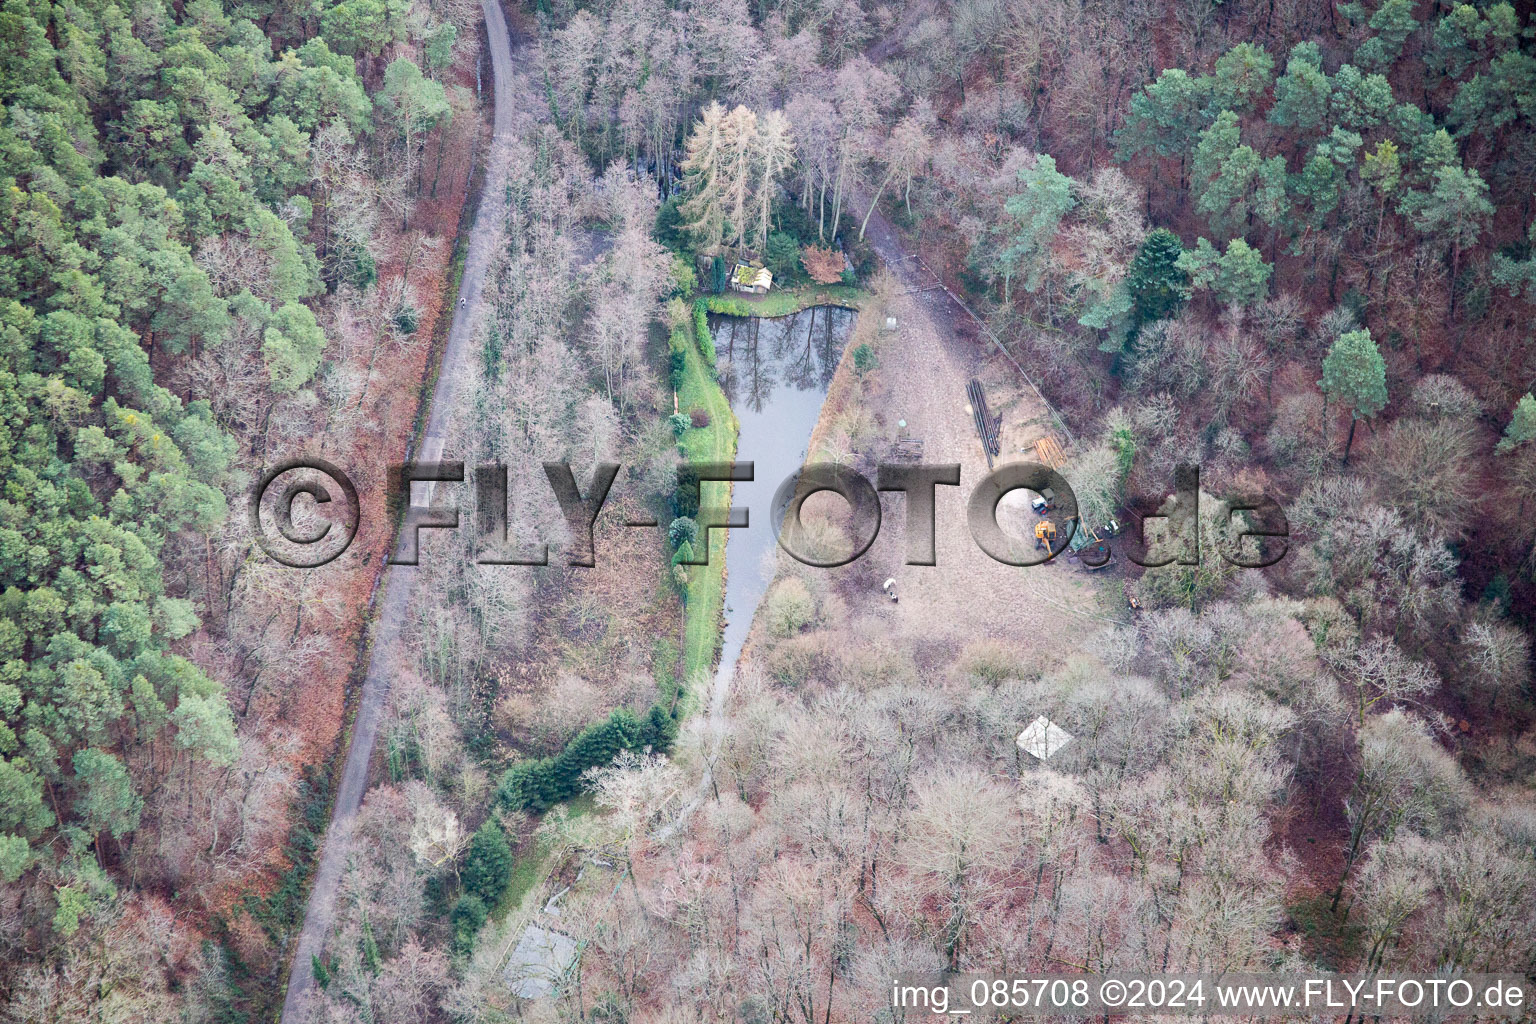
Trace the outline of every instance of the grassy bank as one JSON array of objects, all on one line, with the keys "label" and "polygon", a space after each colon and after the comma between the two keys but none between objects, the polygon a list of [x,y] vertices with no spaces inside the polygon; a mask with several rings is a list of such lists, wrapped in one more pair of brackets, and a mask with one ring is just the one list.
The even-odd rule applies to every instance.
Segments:
[{"label": "grassy bank", "polygon": [[[527,905],[527,896],[544,883],[557,865],[551,857],[550,841],[546,836],[536,833],[525,840],[525,847],[516,859],[501,897],[491,912],[492,922],[504,922],[512,915],[529,916],[536,907]],[[590,794],[583,794],[564,804],[568,818],[580,818],[592,813],[596,806]]]},{"label": "grassy bank", "polygon": [[[668,348],[681,354],[683,370],[678,382],[678,406],[684,413],[697,408],[708,414],[707,425],[685,429],[678,441],[683,457],[693,463],[730,461],[735,457],[738,423],[690,324],[672,334]],[[709,565],[690,567],[688,583],[684,591],[684,630],[681,656],[683,701],[679,717],[691,713],[694,695],[701,691],[692,680],[709,678],[717,652],[724,601],[725,563],[725,534],[711,530]],[[535,908],[528,901],[557,866],[545,839],[535,835],[518,855],[504,895],[493,910],[480,941],[495,943],[503,959]],[[703,483],[705,504],[728,505],[729,483]],[[563,804],[573,817],[592,812],[595,804],[585,793]]]},{"label": "grassy bank", "polygon": [[[679,441],[683,456],[690,462],[723,462],[735,459],[738,424],[730,405],[703,356],[691,323],[683,330],[672,335],[672,347],[682,352],[684,368],[678,390],[678,407],[685,413],[696,408],[708,413],[708,423],[702,427],[684,429]],[[691,567],[684,595],[683,684],[691,690],[696,679],[706,678],[713,668],[719,640],[724,601],[725,565],[725,531],[709,531],[709,565]],[[703,483],[700,504],[722,506],[728,503],[729,483]]]},{"label": "grassy bank", "polygon": [[791,289],[777,290],[763,296],[749,296],[738,293],[705,296],[704,305],[711,313],[747,317],[777,317],[791,315],[813,306],[828,305],[859,309],[869,294],[858,286],[837,284],[833,285],[814,285]]}]

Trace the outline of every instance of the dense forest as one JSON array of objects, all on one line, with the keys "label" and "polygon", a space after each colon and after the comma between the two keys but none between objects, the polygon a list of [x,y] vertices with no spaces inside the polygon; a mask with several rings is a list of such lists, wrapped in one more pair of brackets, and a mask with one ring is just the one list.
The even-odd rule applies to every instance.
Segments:
[{"label": "dense forest", "polygon": [[[485,563],[469,530],[430,535],[368,798],[351,834],[336,915],[306,1014],[316,1021],[826,1021],[868,1019],[891,972],[935,970],[1536,969],[1536,711],[1529,632],[1536,627],[1536,23],[1527,4],[1425,0],[723,0],[542,1],[515,9],[517,141],[485,153],[478,6],[459,0],[4,2],[0,76],[4,489],[0,502],[0,1014],[6,1020],[251,1020],[274,1012],[319,840],[365,616],[390,533],[379,453],[406,451],[453,270],[454,239],[475,166],[497,160],[508,186],[479,198],[500,234],[449,452],[511,469],[510,535],[561,547],[566,527],[532,487],[550,460],[623,462],[593,570]],[[979,317],[957,327],[1003,392],[1030,374],[1067,444],[1066,474],[1099,520],[1169,489],[1179,464],[1199,464],[1203,537],[1220,539],[1225,497],[1262,491],[1282,499],[1292,528],[1288,557],[1262,573],[1217,562],[1132,572],[1078,631],[1033,651],[986,634],[928,642],[871,616],[865,568],[818,574],[781,560],[719,740],[698,725],[708,683],[684,672],[699,494],[673,468],[729,425],[704,407],[722,367],[705,315],[736,258],[767,265],[782,291],[840,286],[865,305],[828,449],[868,471],[904,362],[867,322],[916,299],[893,284],[874,238],[896,238]],[[239,509],[261,469],[297,452],[343,460],[378,503],[356,548],[324,574],[294,575],[259,558]],[[505,969],[528,906],[547,907],[582,953],[556,998],[530,1002],[509,995]],[[1024,764],[1013,735],[1039,713],[1078,737],[1049,767]],[[669,523],[655,537],[618,525],[629,514]]]},{"label": "dense forest", "polygon": [[[676,761],[630,757],[587,777],[605,817],[547,818],[541,831],[573,856],[618,858],[621,878],[568,896],[562,924],[586,949],[555,1018],[804,1020],[860,1018],[892,971],[925,969],[1213,969],[1303,966],[1529,970],[1533,955],[1531,619],[1536,543],[1528,517],[1536,481],[1530,151],[1536,73],[1530,12],[1507,4],[1115,3],[985,0],[969,3],[541,6],[549,107],[563,134],[599,167],[615,161],[655,175],[664,197],[656,236],[695,266],[705,292],[711,259],[755,256],[792,285],[834,244],[863,275],[878,265],[867,237],[883,217],[985,321],[984,329],[1041,385],[1071,441],[1067,474],[1101,522],[1130,500],[1167,494],[1179,464],[1199,464],[1208,551],[1220,538],[1223,494],[1270,492],[1290,511],[1290,555],[1271,573],[1214,564],[1149,571],[1127,582],[1142,611],[1126,626],[1090,628],[1066,657],[962,637],[944,659],[872,615],[860,590],[885,570],[823,575],[781,562],[721,747],[687,731]],[[1017,765],[1012,732],[1041,712],[1079,738],[1047,769]],[[890,342],[865,364],[855,401],[871,413],[900,388]],[[854,411],[830,427],[869,471],[875,430]],[[711,797],[701,811],[686,796],[700,771]]]},{"label": "dense forest", "polygon": [[[328,412],[334,451],[371,437],[399,447],[416,400],[346,419],[366,395],[371,371],[418,373],[437,297],[466,176],[474,95],[443,76],[458,54],[473,61],[475,8],[350,2],[325,9],[198,3],[10,3],[3,9],[3,251],[4,381],[3,622],[0,833],[6,1019],[206,1019],[239,1001],[239,974],[264,983],[302,878],[282,856],[305,772],[334,742],[344,662],[328,696],[322,671],[308,697],[295,693],[303,658],[346,651],[363,603],[338,591],[325,609],[281,591],[249,562],[249,530],[232,511],[265,463],[307,442]],[[324,638],[293,643],[307,609]],[[304,703],[335,700],[323,721]],[[446,132],[454,112],[468,113],[457,137]]]}]

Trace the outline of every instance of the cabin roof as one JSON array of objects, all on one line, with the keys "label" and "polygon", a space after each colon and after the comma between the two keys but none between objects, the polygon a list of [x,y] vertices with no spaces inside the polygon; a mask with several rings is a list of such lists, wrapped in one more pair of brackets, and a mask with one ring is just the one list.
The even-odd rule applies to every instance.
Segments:
[{"label": "cabin roof", "polygon": [[772,286],[772,273],[765,268],[753,267],[744,263],[737,263],[732,275],[732,282],[734,286],[750,288],[754,287],[766,289]]}]

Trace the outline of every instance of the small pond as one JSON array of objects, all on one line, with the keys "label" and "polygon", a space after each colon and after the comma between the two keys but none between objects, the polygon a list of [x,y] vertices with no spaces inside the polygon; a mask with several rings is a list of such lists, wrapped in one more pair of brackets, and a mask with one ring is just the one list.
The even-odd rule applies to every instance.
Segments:
[{"label": "small pond", "polygon": [[770,518],[773,496],[780,483],[804,464],[809,440],[857,312],[839,307],[814,307],[790,316],[773,319],[717,316],[710,318],[722,385],[740,424],[736,459],[754,462],[754,481],[734,484],[732,505],[749,509],[749,529],[727,531],[726,623],[714,692],[721,699],[733,674],[753,616],[773,574],[777,546]]}]

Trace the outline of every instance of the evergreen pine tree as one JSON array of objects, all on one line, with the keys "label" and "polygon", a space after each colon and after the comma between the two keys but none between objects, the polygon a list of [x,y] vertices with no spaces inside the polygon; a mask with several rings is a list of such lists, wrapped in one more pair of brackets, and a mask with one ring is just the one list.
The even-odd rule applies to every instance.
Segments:
[{"label": "evergreen pine tree", "polygon": [[1531,392],[1527,392],[1518,402],[1501,439],[1496,446],[1496,451],[1501,454],[1508,453],[1520,445],[1536,438],[1536,399]]},{"label": "evergreen pine tree", "polygon": [[1358,421],[1375,416],[1386,404],[1388,398],[1384,362],[1368,330],[1363,329],[1344,333],[1335,341],[1324,360],[1322,378],[1318,384],[1326,396],[1340,398],[1350,409],[1352,418],[1344,456],[1347,461]]}]

